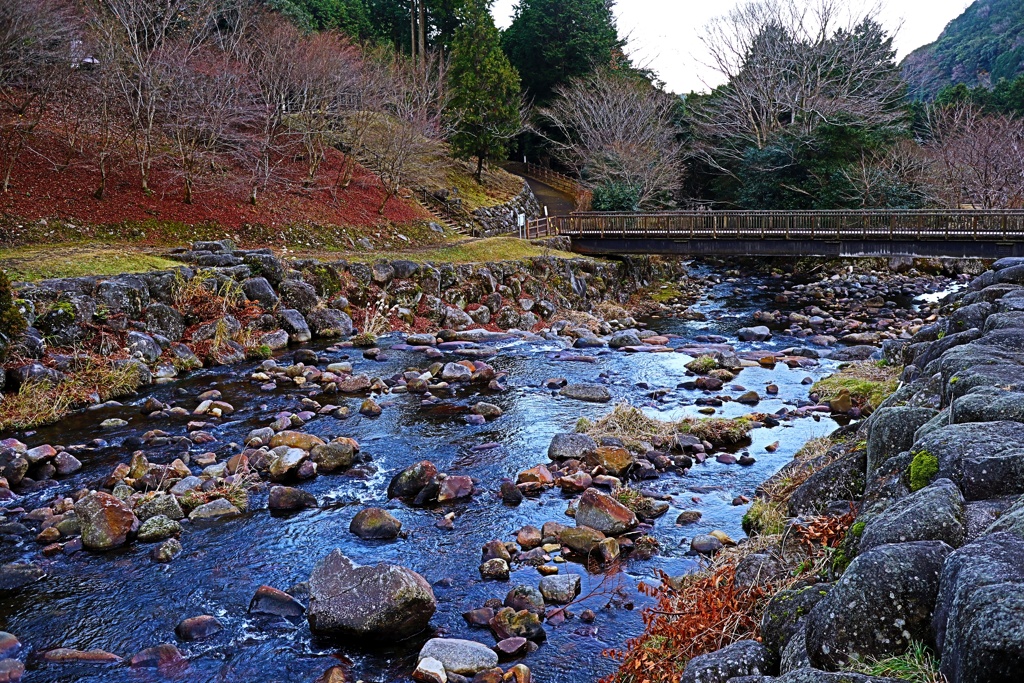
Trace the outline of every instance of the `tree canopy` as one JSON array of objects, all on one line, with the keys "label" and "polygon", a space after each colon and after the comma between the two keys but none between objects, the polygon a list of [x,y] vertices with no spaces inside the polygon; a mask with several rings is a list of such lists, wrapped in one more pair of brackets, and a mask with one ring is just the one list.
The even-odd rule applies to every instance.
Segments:
[{"label": "tree canopy", "polygon": [[625,41],[619,37],[613,13],[611,0],[520,0],[511,24],[502,37],[503,47],[511,62],[518,70],[521,76],[525,93],[538,103],[545,104],[551,99],[556,88],[575,78],[591,73],[595,68],[609,66],[627,67],[628,63],[623,52]]},{"label": "tree canopy", "polygon": [[520,100],[520,76],[501,50],[500,35],[495,25],[486,0],[470,0],[461,27],[455,32],[449,78],[451,85],[451,108],[456,130],[450,143],[457,156],[477,157],[477,180],[481,182],[483,167],[486,161],[502,157],[507,153],[508,143],[521,131]]}]

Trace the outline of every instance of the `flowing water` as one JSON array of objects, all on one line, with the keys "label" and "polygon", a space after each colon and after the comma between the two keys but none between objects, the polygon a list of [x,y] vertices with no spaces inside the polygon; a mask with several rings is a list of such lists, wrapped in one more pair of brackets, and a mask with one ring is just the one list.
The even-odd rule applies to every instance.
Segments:
[{"label": "flowing water", "polygon": [[[551,436],[572,429],[580,417],[598,418],[612,408],[558,397],[540,386],[549,377],[608,384],[615,401],[630,401],[663,420],[697,414],[692,402],[703,393],[678,389],[690,357],[679,353],[647,354],[601,353],[596,363],[554,361],[555,343],[514,341],[497,344],[500,353],[488,362],[509,375],[507,392],[491,395],[467,388],[437,406],[425,407],[412,395],[381,396],[384,413],[377,419],[318,417],[303,428],[323,437],[348,436],[357,439],[377,470],[360,475],[326,475],[302,485],[320,500],[321,508],[286,517],[273,517],[258,494],[246,516],[205,528],[185,526],[183,554],[168,565],[153,564],[147,556],[152,546],[136,543],[106,555],[86,552],[44,560],[48,577],[0,602],[0,629],[16,634],[31,651],[55,648],[101,649],[125,656],[163,642],[176,643],[189,658],[188,668],[170,675],[101,665],[45,665],[30,659],[26,682],[176,680],[202,682],[310,682],[332,664],[351,666],[350,680],[407,681],[421,642],[362,644],[316,641],[305,623],[267,622],[248,617],[246,608],[257,587],[264,583],[283,589],[307,579],[315,563],[335,547],[364,564],[389,561],[417,570],[433,585],[439,607],[431,623],[434,633],[494,643],[489,631],[467,627],[461,615],[521,583],[537,586],[540,576],[534,567],[518,567],[508,584],[479,580],[480,547],[492,539],[512,540],[519,527],[551,520],[572,524],[564,514],[568,501],[555,490],[510,508],[493,495],[502,479],[544,461]],[[745,506],[731,505],[737,495],[752,497],[755,487],[785,464],[808,439],[831,432],[835,422],[805,418],[754,431],[749,451],[758,461],[749,468],[710,462],[695,466],[687,476],[667,473],[643,486],[671,496],[672,508],[654,527],[663,552],[649,561],[629,560],[616,573],[589,575],[581,564],[563,563],[560,571],[582,574],[585,600],[572,608],[577,614],[588,606],[598,614],[592,625],[573,618],[548,629],[548,641],[524,660],[539,681],[592,681],[615,669],[601,651],[619,646],[642,631],[641,610],[649,601],[634,590],[639,580],[653,581],[657,570],[678,576],[697,565],[687,554],[690,537],[718,528],[739,539]],[[111,445],[95,453],[78,476],[61,484],[66,493],[98,479],[131,454],[122,441],[154,428],[185,435],[185,421],[155,421],[141,415],[137,405],[148,395],[192,409],[200,392],[217,387],[237,411],[213,430],[227,456],[252,428],[265,426],[279,410],[298,410],[299,390],[263,393],[248,378],[256,364],[201,371],[175,383],[152,388],[124,406],[80,413],[24,439],[29,445],[82,443],[101,437]],[[699,323],[668,319],[646,321],[653,330],[680,335],[673,346],[707,333],[733,336],[752,311],[770,301],[759,280],[749,278],[712,287],[698,307],[709,319]],[[420,510],[385,498],[391,475],[424,458],[435,462],[441,472],[476,476],[485,492],[457,505]],[[768,383],[778,384],[780,394],[758,404],[757,412],[773,413],[807,397],[803,378],[827,375],[833,366],[826,362],[815,369],[746,368],[734,382],[762,393]],[[401,520],[408,537],[392,542],[365,542],[348,533],[349,522],[360,508],[372,505],[385,507]],[[386,350],[384,361],[371,361],[349,351],[356,371],[384,377],[427,363],[421,354]],[[182,618],[212,613],[226,626],[218,636],[198,644],[177,642],[173,628]],[[498,404],[505,416],[484,426],[468,426],[452,407],[470,405],[480,399]],[[38,546],[30,542],[22,547],[2,546],[3,561],[38,556]],[[738,351],[792,346],[798,341],[779,337],[763,344],[735,344]],[[685,508],[703,512],[699,523],[678,528],[674,518]],[[101,432],[98,423],[112,416],[129,420],[128,427]],[[751,408],[727,402],[718,415],[740,416]],[[166,462],[176,454],[172,448],[147,452],[153,462]],[[439,530],[434,523],[454,511],[454,531]],[[672,390],[659,400],[648,397],[658,387]],[[493,441],[501,446],[484,451],[473,448]],[[779,441],[778,451],[767,453],[764,446]],[[332,363],[345,355],[327,353]],[[383,339],[383,348],[401,339]],[[356,414],[359,402],[347,401]]]}]

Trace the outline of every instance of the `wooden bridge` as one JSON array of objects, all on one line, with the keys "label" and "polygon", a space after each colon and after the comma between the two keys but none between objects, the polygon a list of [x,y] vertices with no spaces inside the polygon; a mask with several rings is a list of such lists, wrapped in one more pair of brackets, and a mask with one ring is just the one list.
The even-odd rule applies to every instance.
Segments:
[{"label": "wooden bridge", "polygon": [[706,211],[643,213],[575,213],[530,223],[528,237],[558,235],[570,238],[574,252],[593,255],[635,254],[755,256],[888,257],[893,256],[998,258],[1024,255],[1024,210],[981,210],[927,211]]}]

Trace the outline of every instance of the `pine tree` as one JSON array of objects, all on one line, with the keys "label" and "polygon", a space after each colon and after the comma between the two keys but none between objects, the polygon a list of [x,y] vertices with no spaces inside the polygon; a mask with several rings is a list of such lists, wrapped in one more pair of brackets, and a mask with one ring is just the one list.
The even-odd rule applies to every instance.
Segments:
[{"label": "pine tree", "polygon": [[512,23],[502,36],[503,47],[511,62],[521,73],[525,93],[540,105],[549,103],[556,88],[574,78],[588,74],[597,68],[610,66],[629,67],[623,51],[626,43],[618,35],[612,8],[614,3],[610,0],[519,0]]},{"label": "pine tree", "polygon": [[452,49],[452,59],[449,76],[452,98],[450,107],[455,121],[455,132],[450,141],[455,154],[464,158],[476,157],[477,163],[476,181],[481,182],[484,162],[503,157],[507,152],[508,144],[521,130],[520,105],[520,77],[501,49],[500,36],[489,10],[490,0],[469,0],[462,25],[456,32]]}]

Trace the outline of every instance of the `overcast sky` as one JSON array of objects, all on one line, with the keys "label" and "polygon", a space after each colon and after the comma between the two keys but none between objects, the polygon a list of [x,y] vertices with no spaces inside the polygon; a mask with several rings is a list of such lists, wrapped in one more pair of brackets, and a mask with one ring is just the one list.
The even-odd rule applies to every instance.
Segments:
[{"label": "overcast sky", "polygon": [[[666,83],[670,90],[681,93],[705,90],[720,83],[717,74],[705,66],[706,60],[698,35],[709,20],[726,13],[742,0],[618,0],[616,8],[620,33],[630,37],[629,50],[637,63],[653,68]],[[934,41],[947,23],[971,4],[971,0],[887,0],[882,15],[884,23],[892,30],[899,28],[896,42],[900,58],[920,46]],[[498,25],[503,28],[508,25],[518,0],[496,0],[493,9]]]}]

